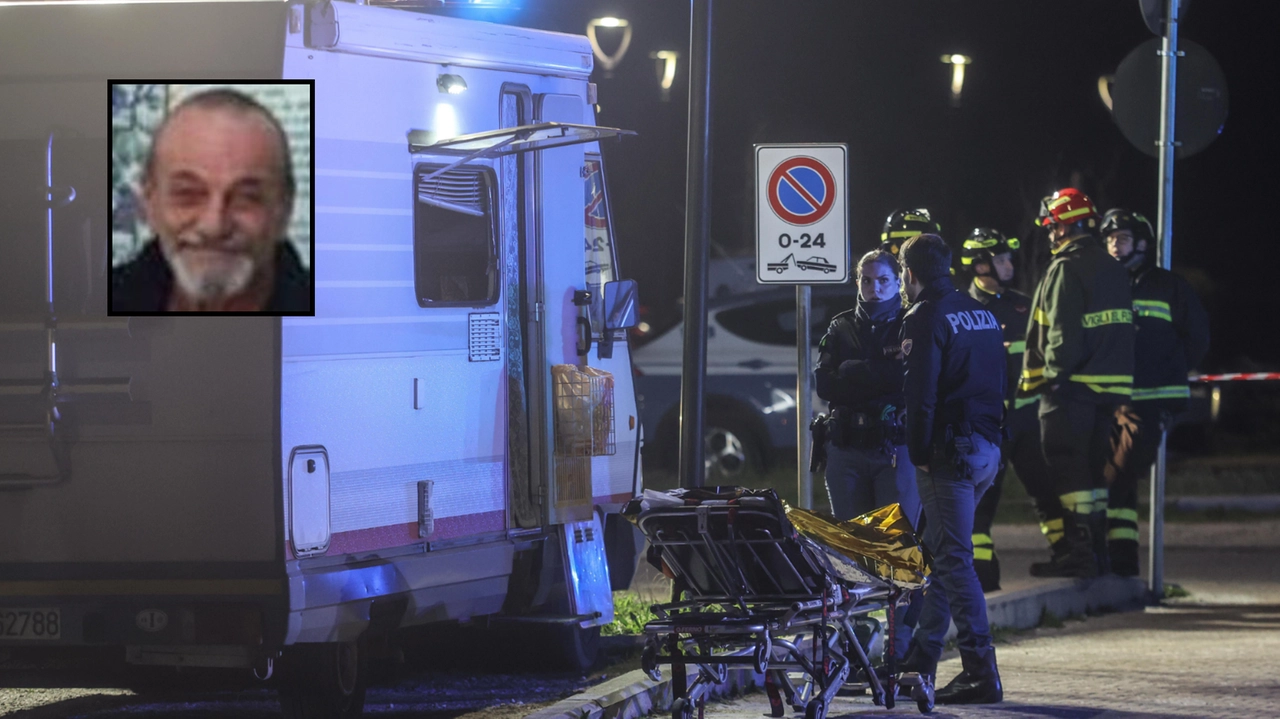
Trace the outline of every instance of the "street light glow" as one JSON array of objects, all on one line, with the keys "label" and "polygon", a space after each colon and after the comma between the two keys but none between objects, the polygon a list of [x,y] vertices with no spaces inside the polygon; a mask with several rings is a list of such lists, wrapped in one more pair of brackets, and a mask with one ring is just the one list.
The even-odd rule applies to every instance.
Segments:
[{"label": "street light glow", "polygon": [[965,65],[972,63],[972,59],[967,56],[959,54],[941,55],[941,61],[948,64],[952,65],[952,81],[951,85],[952,101],[953,106],[959,106],[965,75]]},{"label": "street light glow", "polygon": [[669,91],[674,81],[679,53],[676,51],[668,51],[664,50],[650,53],[650,58],[663,61],[663,68],[660,81],[661,87],[664,91]]},{"label": "street light glow", "polygon": [[[587,35],[595,57],[599,63],[607,73],[611,72],[624,57],[628,49],[632,36],[632,30],[627,20],[611,16],[591,19],[587,25]],[[620,28],[623,32],[617,51],[611,55],[605,53],[601,46],[597,37],[597,28]]]}]

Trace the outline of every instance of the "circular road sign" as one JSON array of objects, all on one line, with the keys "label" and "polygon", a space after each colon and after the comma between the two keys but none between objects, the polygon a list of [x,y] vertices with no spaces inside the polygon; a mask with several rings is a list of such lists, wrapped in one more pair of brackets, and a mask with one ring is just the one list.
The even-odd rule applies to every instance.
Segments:
[{"label": "circular road sign", "polygon": [[778,165],[771,174],[766,191],[770,207],[779,218],[791,225],[809,225],[817,222],[827,215],[833,206],[836,194],[834,177],[826,165],[814,158],[806,156],[791,157]]},{"label": "circular road sign", "polygon": [[[1222,131],[1228,114],[1228,94],[1225,76],[1220,66],[1204,47],[1181,38],[1178,48],[1186,54],[1177,60],[1175,121],[1174,128],[1175,140],[1181,143],[1174,152],[1177,159],[1188,157],[1204,149],[1217,138]],[[1141,44],[1124,59],[1117,69],[1111,93],[1113,100],[1112,116],[1125,138],[1147,155],[1158,157],[1161,149],[1157,146],[1160,122],[1161,68],[1161,40],[1153,38]]]}]

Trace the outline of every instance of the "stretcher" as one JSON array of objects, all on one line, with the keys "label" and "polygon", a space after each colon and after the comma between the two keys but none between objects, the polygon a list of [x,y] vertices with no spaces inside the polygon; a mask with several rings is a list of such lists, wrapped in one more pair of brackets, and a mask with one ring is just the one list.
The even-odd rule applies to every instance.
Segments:
[{"label": "stretcher", "polygon": [[642,668],[657,682],[663,666],[671,667],[672,719],[691,719],[696,706],[700,712],[709,686],[726,681],[730,666],[748,667],[763,676],[773,718],[785,716],[787,705],[807,719],[824,719],[836,693],[870,693],[875,705],[893,708],[899,687],[907,687],[921,712],[931,712],[935,700],[931,677],[897,672],[892,651],[887,651],[879,674],[868,635],[880,625],[867,615],[884,610],[888,637],[882,645],[893,647],[895,612],[903,611],[907,593],[928,583],[929,558],[896,503],[846,522],[784,504],[773,491],[720,487],[660,492],[649,490],[626,505],[622,514],[637,525],[649,542],[647,559],[673,581],[672,601],[652,606],[655,619],[646,624]]}]

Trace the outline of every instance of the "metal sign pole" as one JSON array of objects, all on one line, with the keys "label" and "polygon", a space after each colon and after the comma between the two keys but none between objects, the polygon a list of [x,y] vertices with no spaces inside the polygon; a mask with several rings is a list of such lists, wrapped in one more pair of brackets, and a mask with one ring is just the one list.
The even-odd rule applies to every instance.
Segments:
[{"label": "metal sign pole", "polygon": [[796,285],[797,370],[796,402],[797,414],[796,419],[798,488],[797,505],[805,509],[812,509],[813,502],[812,477],[810,470],[810,456],[811,450],[809,432],[812,410],[810,338],[811,289],[809,285]]},{"label": "metal sign pole", "polygon": [[690,78],[687,152],[683,356],[680,413],[679,476],[680,487],[702,487],[705,481],[704,446],[704,381],[706,365],[706,314],[707,266],[709,261],[710,191],[710,77],[712,0],[691,0]]},{"label": "metal sign pole", "polygon": [[[1160,147],[1159,164],[1160,181],[1158,211],[1158,225],[1159,243],[1157,250],[1157,260],[1160,267],[1168,269],[1171,263],[1174,164],[1176,149],[1175,136],[1176,82],[1178,43],[1179,0],[1167,0],[1165,24],[1161,53],[1162,65],[1161,116],[1158,143]],[[1165,483],[1166,477],[1166,433],[1162,433],[1161,442],[1151,476],[1150,513],[1149,593],[1154,602],[1163,598],[1164,551],[1163,542]]]}]

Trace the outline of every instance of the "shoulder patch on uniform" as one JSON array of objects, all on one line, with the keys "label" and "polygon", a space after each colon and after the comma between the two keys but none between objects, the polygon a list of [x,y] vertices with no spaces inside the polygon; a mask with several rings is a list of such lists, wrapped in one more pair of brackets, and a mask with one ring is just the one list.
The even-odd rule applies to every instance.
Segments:
[{"label": "shoulder patch on uniform", "polygon": [[909,355],[911,350],[913,346],[913,340],[909,338],[904,340],[903,341],[901,347],[903,355],[905,356]]}]

